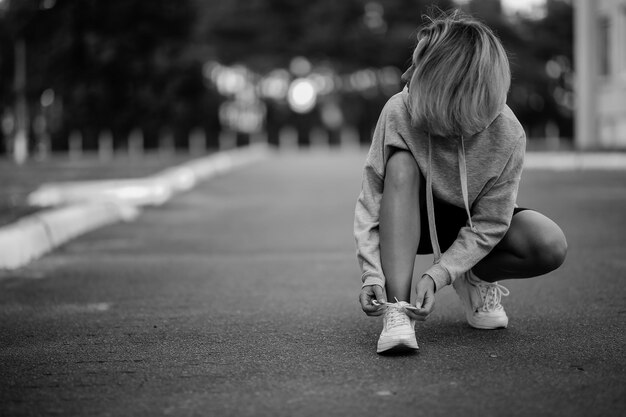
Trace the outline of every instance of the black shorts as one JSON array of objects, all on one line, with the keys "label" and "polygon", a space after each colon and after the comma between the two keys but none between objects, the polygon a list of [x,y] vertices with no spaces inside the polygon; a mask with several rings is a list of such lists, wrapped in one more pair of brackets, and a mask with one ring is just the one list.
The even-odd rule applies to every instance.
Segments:
[{"label": "black shorts", "polygon": [[[460,229],[466,225],[468,220],[466,210],[439,200],[435,199],[434,203],[435,219],[437,235],[439,243],[442,253],[448,249],[456,239]],[[417,253],[420,254],[431,254],[433,251],[431,243],[426,204],[422,204],[420,208],[421,214],[421,236]],[[525,208],[515,207],[513,215],[529,209]]]}]

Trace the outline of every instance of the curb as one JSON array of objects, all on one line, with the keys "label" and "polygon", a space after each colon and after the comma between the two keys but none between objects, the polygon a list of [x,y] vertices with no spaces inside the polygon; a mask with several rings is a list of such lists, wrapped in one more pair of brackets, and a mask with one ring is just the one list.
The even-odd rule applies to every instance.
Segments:
[{"label": "curb", "polygon": [[258,144],[252,146],[225,151],[197,159],[169,168],[150,176],[137,179],[106,180],[84,181],[44,184],[28,196],[29,205],[44,207],[87,201],[107,201],[112,199],[134,205],[143,206],[149,205],[154,206],[162,205],[175,194],[193,188],[198,182],[206,180],[238,167],[266,157],[270,151],[267,145]]},{"label": "curb", "polygon": [[552,170],[556,171],[579,170],[626,170],[626,153],[614,152],[616,153],[602,152],[536,152],[530,151],[526,153],[524,169]]},{"label": "curb", "polygon": [[139,215],[139,208],[113,201],[78,204],[60,208],[47,210],[26,217],[0,229],[0,245],[3,249],[0,255],[0,268],[9,269],[16,269],[41,256],[58,246],[79,235],[103,226],[120,221],[131,221]]},{"label": "curb", "polygon": [[44,184],[28,196],[28,204],[41,207],[58,206],[23,218],[0,229],[0,269],[17,269],[38,258],[71,239],[100,227],[121,221],[133,221],[140,213],[140,206],[157,206],[163,204],[176,194],[190,189],[200,182],[224,173],[233,169],[267,157],[270,152],[269,147],[264,145],[255,145],[247,147],[235,149],[196,159],[162,171],[149,177],[134,179],[58,183]]}]

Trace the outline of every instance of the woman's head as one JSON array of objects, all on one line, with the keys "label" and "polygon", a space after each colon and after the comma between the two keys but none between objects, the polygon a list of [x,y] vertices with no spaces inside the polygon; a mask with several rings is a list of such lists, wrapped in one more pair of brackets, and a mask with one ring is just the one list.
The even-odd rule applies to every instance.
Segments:
[{"label": "woman's head", "polygon": [[466,17],[456,11],[431,20],[419,30],[417,38],[418,42],[413,54],[411,67],[405,74],[409,84],[410,108],[412,123],[417,127],[435,135],[448,137],[459,136],[470,136],[484,129],[504,107],[510,83],[510,71],[507,55],[501,43],[489,28],[476,20]]}]

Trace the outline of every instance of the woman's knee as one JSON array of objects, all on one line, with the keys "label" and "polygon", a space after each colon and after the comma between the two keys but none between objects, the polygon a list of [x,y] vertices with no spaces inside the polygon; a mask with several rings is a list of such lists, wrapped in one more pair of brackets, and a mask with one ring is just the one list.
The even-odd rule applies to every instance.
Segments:
[{"label": "woman's knee", "polygon": [[515,215],[508,233],[502,243],[507,248],[503,250],[509,250],[514,253],[525,262],[531,275],[541,275],[554,270],[562,265],[567,255],[567,242],[564,234],[560,227],[549,218],[538,212],[531,210],[526,210]]},{"label": "woman's knee", "polygon": [[386,186],[390,185],[397,188],[410,187],[418,187],[420,183],[420,171],[415,160],[409,151],[397,151],[388,159],[385,170],[385,184]]},{"label": "woman's knee", "polygon": [[543,230],[535,236],[530,248],[532,256],[538,267],[545,271],[544,273],[552,271],[558,268],[564,263],[567,253],[568,247],[566,239],[562,231],[558,226],[554,226]]}]

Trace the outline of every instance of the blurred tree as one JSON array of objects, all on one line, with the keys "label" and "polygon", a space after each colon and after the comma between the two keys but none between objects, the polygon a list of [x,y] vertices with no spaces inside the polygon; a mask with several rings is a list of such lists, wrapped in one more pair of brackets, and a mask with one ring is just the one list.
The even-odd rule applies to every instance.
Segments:
[{"label": "blurred tree", "polygon": [[[237,0],[217,4],[198,1],[202,23],[198,32],[199,42],[213,45],[213,59],[228,65],[241,63],[260,73],[265,73],[277,67],[287,68],[291,59],[296,56],[304,56],[314,63],[332,67],[336,72],[346,74],[367,67],[395,66],[402,69],[408,66],[415,41],[416,30],[422,21],[422,15],[435,6],[443,10],[451,8],[454,4],[451,0],[432,1],[416,0],[317,0],[313,2],[304,2],[297,0]],[[366,97],[359,92],[343,93],[340,99],[346,124],[357,127],[361,141],[369,141],[372,129],[381,108],[388,97],[379,91]],[[268,124],[274,123],[277,117],[270,117]],[[271,132],[275,131],[274,126],[267,126]],[[329,132],[331,139],[336,132]]]},{"label": "blurred tree", "polygon": [[13,62],[13,41],[5,22],[5,17],[0,14],[1,21],[0,28],[0,155],[7,152],[9,136],[11,128],[8,124],[14,98],[12,85],[13,71],[12,60]]},{"label": "blurred tree", "polygon": [[[213,45],[215,59],[228,64],[242,63],[262,72],[278,66],[286,67],[293,56],[302,55],[316,62],[328,62],[339,72],[347,72],[368,66],[377,67],[392,65],[404,70],[408,64],[416,30],[423,22],[422,16],[434,7],[444,11],[457,5],[452,1],[382,0],[375,1],[363,0],[321,0],[305,3],[294,0],[238,0],[210,7],[203,3],[201,14],[205,15],[204,30],[200,32],[200,39]],[[571,89],[572,23],[572,6],[568,0],[547,0],[545,17],[538,19],[521,15],[505,16],[499,0],[474,0],[465,3],[466,10],[486,23],[498,34],[510,55],[513,81],[509,102],[530,136],[543,137],[555,134],[571,138],[572,128]],[[550,65],[556,68],[550,75],[546,67]],[[351,101],[362,102],[354,98],[347,98]]]},{"label": "blurred tree", "polygon": [[368,66],[379,67],[389,65],[406,66],[415,40],[413,35],[422,20],[421,16],[434,5],[444,10],[453,7],[454,2],[450,0],[433,1],[419,0],[319,0],[312,2],[303,2],[299,0],[234,0],[217,4],[200,2],[203,27],[199,34],[201,41],[214,44],[216,58],[227,64],[241,62],[261,72],[280,66],[285,67],[292,57],[300,55],[318,62],[330,62],[339,70],[352,70]]},{"label": "blurred tree", "polygon": [[573,15],[571,2],[566,0],[547,0],[545,17],[535,18],[522,15],[504,16],[499,7],[489,7],[488,2],[498,2],[498,0],[472,0],[468,6],[470,12],[483,20],[497,33],[510,56],[512,76],[512,85],[508,102],[524,126],[529,137],[544,138],[555,134],[571,139],[573,131],[572,86]]},{"label": "blurred tree", "polygon": [[[121,147],[132,128],[142,127],[147,147],[157,146],[159,131],[164,128],[173,129],[176,137],[183,138],[190,127],[202,126],[215,132],[219,129],[216,110],[220,100],[214,90],[203,88],[202,64],[208,60],[216,60],[225,64],[242,63],[261,73],[280,67],[286,68],[294,56],[305,56],[314,63],[324,63],[342,74],[366,67],[394,66],[401,69],[408,67],[417,29],[423,22],[422,15],[434,6],[443,10],[455,7],[453,0],[318,0],[311,2],[296,0],[180,0],[175,2],[163,0],[144,1],[138,0],[0,0],[0,68],[0,113],[13,106],[14,98],[12,81],[14,68],[13,43],[21,35],[27,43],[27,95],[33,115],[41,111],[40,99],[44,91],[54,91],[54,100],[63,110],[63,120],[54,136],[56,148],[65,146],[70,130],[81,129],[88,147],[94,148],[97,132],[102,129],[112,129],[117,144]],[[473,0],[465,6],[497,32],[511,56],[513,83],[509,102],[531,135],[543,136],[548,125],[557,126],[561,136],[571,136],[571,103],[572,11],[570,1],[548,0],[546,18],[535,20],[522,16],[508,17],[503,15],[498,0]],[[379,95],[368,97],[344,97],[345,103],[363,117],[374,119],[385,98]],[[365,124],[359,128],[365,136],[370,126]]]},{"label": "blurred tree", "polygon": [[[571,2],[564,0],[548,0],[546,4],[546,17],[536,20],[525,19],[520,26],[528,42],[520,53],[526,52],[524,66],[520,65],[518,73],[526,90],[530,92],[530,99],[525,107],[520,103],[519,111],[528,115],[527,120],[533,120],[537,125],[544,124],[547,128],[546,136],[557,133],[566,138],[573,138],[573,11]],[[533,94],[539,95],[541,100],[535,99],[533,104]],[[550,126],[556,126],[556,131],[550,133]]]},{"label": "blurred tree", "polygon": [[[181,106],[195,98],[183,84],[190,82],[187,73],[200,74],[199,65],[185,56],[189,32],[189,23],[193,18],[193,9],[188,1],[177,1],[155,0],[148,3],[137,0],[130,0],[101,2],[96,0],[86,1],[66,0],[57,7],[59,20],[50,24],[63,25],[64,29],[55,31],[58,38],[52,40],[48,47],[63,45],[56,50],[57,57],[50,62],[50,73],[57,74],[54,84],[63,94],[66,114],[81,124],[83,128],[111,128],[122,137],[135,126],[143,127],[146,131],[146,147],[155,147],[161,123],[178,123],[181,115]],[[196,79],[197,87],[201,86],[201,79]]]},{"label": "blurred tree", "polygon": [[192,125],[198,122],[194,108],[204,98],[200,60],[189,54],[190,24],[195,17],[191,1],[181,0],[175,2],[160,0],[145,2],[138,0],[120,0],[103,2],[95,0],[57,0],[55,6],[45,14],[32,12],[29,16],[9,16],[11,22],[27,21],[22,30],[28,45],[28,84],[31,103],[37,103],[39,96],[45,89],[53,89],[57,100],[62,102],[65,128],[58,137],[64,139],[70,129],[82,129],[87,147],[94,148],[96,135],[100,129],[112,129],[120,144],[132,128],[139,126],[147,130],[146,143],[148,147],[156,147],[156,138],[163,123]]},{"label": "blurred tree", "polygon": [[[0,40],[3,50],[13,52],[4,52],[2,58],[10,58],[11,76],[4,84],[5,88],[0,88],[8,93],[2,101],[6,103],[12,102],[12,111],[3,110],[2,125],[2,133],[7,136],[3,142],[6,146],[1,147],[10,150],[13,154],[15,161],[22,164],[28,153],[30,121],[27,82],[27,45],[29,41],[29,25],[42,10],[51,9],[54,5],[54,0],[39,1],[35,0],[14,1],[8,0],[1,0],[0,5],[0,18],[2,19],[0,27]],[[10,89],[5,87],[12,85]],[[5,71],[7,67],[3,65]]]}]

